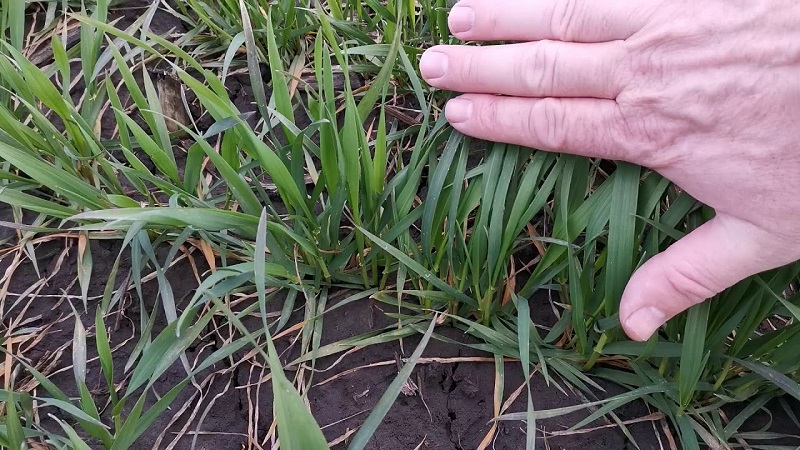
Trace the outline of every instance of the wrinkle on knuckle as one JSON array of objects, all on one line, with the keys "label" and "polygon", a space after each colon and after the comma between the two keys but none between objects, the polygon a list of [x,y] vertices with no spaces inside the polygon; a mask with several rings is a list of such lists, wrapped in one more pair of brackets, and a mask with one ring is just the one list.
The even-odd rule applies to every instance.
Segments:
[{"label": "wrinkle on knuckle", "polygon": [[525,53],[525,57],[520,59],[517,63],[515,77],[519,82],[525,88],[526,92],[544,96],[551,92],[556,79],[556,57],[554,53],[549,50],[545,40],[532,46]]},{"label": "wrinkle on knuckle", "polygon": [[499,103],[496,99],[492,99],[481,105],[477,110],[481,112],[476,117],[478,120],[478,127],[482,130],[489,131],[502,129],[502,116]]},{"label": "wrinkle on knuckle", "polygon": [[648,137],[647,127],[643,118],[641,115],[622,114],[618,123],[617,130],[621,142],[625,142],[634,147],[636,147],[636,151],[648,155],[653,152],[657,146],[652,139]]},{"label": "wrinkle on knuckle", "polygon": [[552,36],[557,39],[567,41],[576,36],[576,30],[579,30],[581,25],[579,17],[581,12],[579,6],[583,2],[580,0],[566,0],[556,3],[554,7],[550,25]]},{"label": "wrinkle on knuckle", "polygon": [[681,163],[683,155],[679,148],[679,140],[684,128],[679,123],[663,114],[659,106],[651,101],[646,97],[638,97],[629,102],[625,99],[625,103],[621,103],[621,109],[615,130],[619,137],[618,141],[621,142],[629,155],[637,155],[638,162],[657,170],[675,166]]},{"label": "wrinkle on knuckle", "polygon": [[663,72],[664,60],[664,39],[669,39],[665,37],[648,35],[646,37],[629,39],[624,42],[623,47],[628,55],[627,60],[627,64],[632,75],[639,80],[645,80],[649,82],[653,79],[653,75]]},{"label": "wrinkle on knuckle", "polygon": [[688,264],[675,264],[670,266],[664,273],[664,280],[669,285],[670,289],[678,295],[680,299],[688,303],[693,304],[707,300],[723,290],[724,288],[717,283],[710,274],[705,273],[694,265]]},{"label": "wrinkle on knuckle", "polygon": [[641,79],[649,83],[656,82],[661,83],[665,82],[665,77],[667,70],[664,55],[655,48],[647,48],[637,53],[632,65],[633,72]]},{"label": "wrinkle on knuckle", "polygon": [[562,103],[556,99],[546,98],[539,102],[538,107],[532,108],[527,119],[527,129],[530,134],[547,149],[552,150],[560,150],[565,148],[567,141],[566,111]]},{"label": "wrinkle on knuckle", "polygon": [[480,68],[481,63],[472,52],[464,52],[456,57],[458,58],[451,57],[450,61],[457,61],[457,66],[454,71],[457,78],[457,82],[465,86],[469,86],[479,82]]},{"label": "wrinkle on knuckle", "polygon": [[[661,27],[636,38],[626,41],[624,46],[631,55],[631,68],[638,79],[643,83],[651,84],[655,83],[666,84],[674,81],[675,75],[679,72],[683,73],[688,69],[694,69],[705,66],[709,63],[702,54],[695,51],[686,51],[709,45],[700,39],[704,36],[696,37],[696,31],[687,29],[679,24],[674,27]],[[713,53],[718,55],[724,50],[718,48]]]}]

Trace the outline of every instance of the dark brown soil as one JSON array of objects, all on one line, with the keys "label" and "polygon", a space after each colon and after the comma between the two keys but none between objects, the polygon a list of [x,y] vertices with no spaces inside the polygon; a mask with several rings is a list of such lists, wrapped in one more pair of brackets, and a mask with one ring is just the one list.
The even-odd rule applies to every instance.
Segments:
[{"label": "dark brown soil", "polygon": [[[430,342],[411,378],[416,388],[399,397],[367,448],[372,449],[475,449],[491,429],[495,372],[492,356],[461,345],[453,345],[435,339]],[[257,382],[266,373],[248,362],[233,367],[228,360],[197,376],[197,387],[189,386],[133,448],[192,448],[193,431],[199,432],[195,448],[224,450],[247,448],[247,435],[264,438],[272,422],[271,384]],[[409,357],[419,340],[415,337],[369,347],[353,352],[338,362],[339,355],[319,359],[308,396],[313,414],[331,442],[358,428],[397,374],[396,357]],[[78,395],[70,365],[74,319],[69,302],[82,310],[76,278],[75,242],[58,240],[36,246],[39,268],[47,283],[31,300],[27,310],[5,309],[4,326],[23,315],[29,326],[43,327],[40,342],[17,353],[38,368],[49,366],[49,378],[69,396]],[[388,306],[371,300],[362,300],[324,314],[323,345],[391,325],[384,311]],[[633,448],[616,426],[584,434],[553,436],[589,414],[577,413],[563,418],[540,421],[537,426],[550,448],[576,449],[587,446],[599,449]],[[138,300],[132,291],[118,311],[107,319],[112,347],[122,345],[113,353],[118,383],[129,375],[121,372],[140,334]],[[90,296],[102,294],[108,270],[119,252],[114,241],[96,241],[91,244],[95,269]],[[586,402],[577,394],[564,395],[538,375],[533,378],[532,387],[536,409],[549,409]],[[179,263],[166,273],[180,308],[196,286],[194,273],[189,263]],[[523,422],[501,422],[490,449],[524,449],[525,437]],[[11,305],[23,291],[41,280],[29,261],[14,270],[5,304]],[[641,448],[660,448],[659,423],[647,421],[629,427]],[[104,405],[108,397],[97,360],[89,363],[87,383],[98,405]],[[520,364],[511,362],[505,364],[504,402],[524,382]],[[154,389],[161,396],[186,376],[180,363],[175,364],[157,382]],[[93,343],[96,298],[80,318],[89,332],[89,359],[96,356]],[[190,362],[203,359],[220,345],[208,339],[187,351]],[[622,420],[641,418],[650,414],[642,404],[636,404],[617,411]],[[144,284],[145,309],[149,312],[161,309],[152,303],[157,297],[157,284],[153,281]],[[57,424],[46,418],[48,413],[70,420],[56,409],[40,409],[41,425],[50,430],[58,430]],[[442,328],[437,333],[467,344],[477,342],[456,329]],[[524,411],[526,397],[522,394],[507,412]],[[287,350],[295,335],[289,335],[278,342],[279,351]],[[153,337],[165,326],[162,310]],[[544,299],[540,308],[545,315],[549,307]],[[333,448],[346,449],[347,439]],[[10,258],[4,258],[0,271],[4,271]],[[283,360],[288,361],[293,352],[289,348]],[[120,273],[127,273],[128,262],[122,265]],[[47,397],[40,387],[35,395]],[[483,358],[477,363],[467,358]],[[593,426],[610,425],[600,421]]]},{"label": "dark brown soil", "polygon": [[[377,450],[436,449],[475,450],[491,429],[495,372],[492,356],[464,346],[432,339],[411,378],[413,384],[407,394],[401,394],[366,448]],[[271,384],[258,382],[266,373],[251,360],[243,361],[237,358],[220,363],[196,377],[196,386],[189,386],[132,448],[235,450],[247,447],[248,437],[263,439],[272,423]],[[27,321],[26,326],[41,327],[36,345],[18,347],[18,355],[49,375],[50,379],[69,396],[78,395],[70,365],[74,319],[69,301],[81,311],[76,275],[76,248],[73,240],[40,243],[36,248],[41,278],[28,261],[15,269],[5,298],[4,327],[14,320]],[[313,413],[329,441],[342,440],[332,449],[347,449],[347,435],[359,427],[398,372],[397,358],[409,357],[420,339],[414,338],[368,346],[339,360],[339,355],[319,359],[307,396]],[[589,426],[597,430],[580,434],[567,434],[563,431],[587,416],[589,411],[537,422],[541,448],[564,449],[636,449],[616,426],[601,420]],[[362,300],[325,313],[321,346],[392,325],[385,313],[394,309],[372,300]],[[121,372],[141,332],[138,324],[140,307],[132,291],[107,321],[113,352],[117,383],[130,376]],[[585,403],[587,398],[563,385],[568,395],[547,384],[538,373],[531,381],[535,408],[543,410]],[[100,294],[120,247],[113,241],[94,241],[91,246],[95,268],[90,296]],[[640,449],[670,448],[660,421],[645,420],[628,426]],[[166,274],[179,308],[196,287],[194,271],[185,261],[168,270]],[[519,449],[525,446],[524,422],[501,422],[488,449]],[[109,397],[96,360],[89,363],[87,383],[98,405],[104,405]],[[505,364],[504,402],[524,382],[520,364],[511,362]],[[185,378],[185,370],[177,362],[156,383],[153,390],[162,395]],[[795,426],[775,401],[771,406],[773,431],[796,434]],[[202,339],[186,353],[191,363],[201,361],[222,344],[211,339]],[[93,319],[98,300],[90,300],[88,311],[80,317],[89,334],[89,359],[95,357]],[[615,411],[621,420],[646,419],[651,412],[639,402]],[[72,422],[63,412],[43,407],[39,412],[42,427],[54,431],[59,429],[46,413]],[[158,311],[156,282],[144,283],[145,310]],[[276,342],[285,363],[297,356],[292,345],[294,333]],[[467,344],[477,342],[457,329],[439,328],[437,334]],[[45,286],[15,308],[10,308],[21,293],[44,278],[48,278]],[[549,321],[549,305],[545,299],[534,302],[537,322]],[[755,416],[744,427],[757,430],[769,421],[768,415]],[[506,412],[524,411],[526,398],[522,394]],[[621,393],[621,388],[602,382],[608,396]],[[153,336],[166,326],[161,310]],[[0,272],[5,272],[10,258],[3,258]],[[128,261],[122,263],[120,273],[127,273]],[[40,387],[34,394],[48,397]],[[261,319],[253,318],[252,326],[257,327]],[[281,310],[278,301],[270,309]],[[196,432],[196,446],[191,445]],[[151,394],[147,406],[154,402]]]}]

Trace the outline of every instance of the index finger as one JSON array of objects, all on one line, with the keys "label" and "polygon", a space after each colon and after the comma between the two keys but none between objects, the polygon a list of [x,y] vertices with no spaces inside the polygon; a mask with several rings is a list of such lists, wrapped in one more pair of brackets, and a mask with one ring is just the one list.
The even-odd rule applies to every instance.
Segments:
[{"label": "index finger", "polygon": [[451,33],[461,40],[482,41],[524,41],[555,40],[575,42],[604,42],[627,39],[642,28],[655,9],[655,0],[630,1],[623,0],[460,0],[451,10],[448,21]]}]

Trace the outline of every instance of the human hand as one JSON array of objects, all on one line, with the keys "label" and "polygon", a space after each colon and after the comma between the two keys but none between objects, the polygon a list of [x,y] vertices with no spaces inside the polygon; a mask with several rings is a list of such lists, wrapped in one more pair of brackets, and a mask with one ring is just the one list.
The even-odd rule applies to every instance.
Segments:
[{"label": "human hand", "polygon": [[621,300],[620,319],[626,333],[634,340],[645,341],[670,318],[748,277],[800,259],[800,17],[800,2],[789,0],[712,1],[615,0],[461,0],[449,15],[450,31],[464,41],[511,41],[520,43],[484,47],[438,46],[425,52],[419,64],[424,78],[433,87],[467,93],[449,102],[444,113],[454,128],[473,137],[546,150],[629,162],[651,168],[715,210],[716,217],[648,261],[631,277]]}]

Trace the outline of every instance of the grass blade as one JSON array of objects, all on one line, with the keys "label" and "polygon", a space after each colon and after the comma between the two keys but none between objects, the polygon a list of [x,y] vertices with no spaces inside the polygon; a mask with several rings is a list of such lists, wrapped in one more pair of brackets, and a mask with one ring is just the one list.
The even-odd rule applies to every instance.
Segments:
[{"label": "grass blade", "polygon": [[640,173],[641,169],[636,166],[620,162],[615,173],[612,196],[614,200],[610,209],[610,214],[608,244],[608,259],[606,263],[606,315],[610,316],[618,310],[621,296],[625,286],[633,271],[634,253],[636,242],[635,232]]},{"label": "grass blade", "polygon": [[17,405],[12,396],[5,404],[6,413],[5,417],[6,427],[6,438],[10,448],[17,450],[23,450],[25,447],[25,440],[24,433],[17,409]]},{"label": "grass blade", "polygon": [[[274,414],[278,424],[278,435],[280,440],[281,448],[288,450],[327,450],[328,446],[323,434],[313,417],[306,407],[300,395],[285,375],[273,342],[265,322],[264,329],[267,336],[268,355],[267,359],[272,376],[273,393],[274,397]],[[267,233],[267,213],[264,209],[259,220],[254,262],[254,271],[259,299],[262,309],[262,318],[266,322],[265,293],[265,265]]]},{"label": "grass blade", "polygon": [[683,409],[687,408],[694,395],[708,356],[704,356],[707,326],[709,317],[710,303],[704,302],[693,307],[689,311],[686,323],[680,362],[680,375],[679,380],[681,407]]},{"label": "grass blade", "polygon": [[800,384],[783,374],[760,362],[750,361],[737,358],[733,358],[735,362],[752,371],[781,389],[786,393],[799,400],[800,400]]},{"label": "grass blade", "polygon": [[58,418],[54,418],[59,424],[65,432],[74,450],[92,450],[86,442],[82,440],[76,431],[69,425]]},{"label": "grass blade", "polygon": [[472,306],[477,306],[476,301],[470,297],[456,290],[448,284],[438,278],[431,272],[402,252],[361,227],[356,227],[370,240],[382,249],[390,254],[408,268],[425,280],[455,299]]},{"label": "grass blade", "polygon": [[[256,105],[264,119],[269,117],[266,110],[268,103],[264,87],[263,79],[259,64],[258,49],[256,45],[249,13],[244,0],[239,0],[239,6],[241,14],[242,26],[244,37],[244,41],[246,46],[248,71],[250,75],[251,84]],[[268,30],[269,35],[265,38],[274,41],[274,35]],[[275,70],[273,70],[273,85],[275,80]],[[285,105],[282,104],[278,108],[280,112]],[[266,20],[271,23],[269,12]],[[272,60],[270,60],[270,66],[272,70]],[[272,56],[272,49],[270,48],[270,56]],[[281,102],[285,101],[285,98],[281,98]],[[271,13],[272,8],[268,9]],[[288,89],[286,93],[288,97]]]},{"label": "grass blade", "polygon": [[526,450],[534,450],[536,441],[536,424],[535,413],[530,386],[530,324],[531,324],[529,303],[527,299],[515,297],[518,312],[517,327],[521,363],[523,368],[527,392],[526,436]]},{"label": "grass blade", "polygon": [[84,311],[88,310],[88,292],[90,285],[93,269],[93,262],[91,248],[89,244],[89,234],[83,231],[79,236],[78,245],[77,266],[79,284],[81,289],[81,297],[84,307]]},{"label": "grass blade", "polygon": [[[294,123],[294,113],[289,90],[288,84],[284,75],[284,70],[276,40],[273,25],[273,8],[269,8],[267,12],[265,38],[267,42],[267,56],[271,75],[273,95],[276,109],[278,113]],[[290,142],[296,137],[288,127],[284,126],[283,129],[285,135]],[[248,63],[250,62],[249,55],[248,57]],[[263,117],[270,117],[266,115]],[[263,84],[261,86],[263,90]]]},{"label": "grass blade", "polygon": [[7,13],[8,27],[10,31],[10,44],[15,48],[19,50],[23,50],[25,23],[25,15],[26,1],[9,0],[2,3],[8,8]]},{"label": "grass blade", "polygon": [[[652,394],[677,391],[677,385],[674,383],[663,383],[665,384],[647,386],[635,389],[630,391],[610,398],[576,405],[557,408],[546,410],[537,410],[534,415],[537,420],[553,418],[562,416],[586,409],[592,409],[598,406],[603,406],[603,411],[599,410],[594,414],[583,421],[583,423],[576,424],[572,429],[576,429],[579,427],[592,422],[609,411],[618,408],[623,405]],[[500,416],[497,420],[511,421],[526,420],[528,412],[520,412],[518,413],[511,413]]]},{"label": "grass blade", "polygon": [[116,405],[118,398],[114,382],[113,359],[108,336],[101,308],[98,307],[96,311],[95,326],[95,334],[98,357],[100,361],[101,367],[107,387],[112,400],[112,408]]},{"label": "grass blade", "polygon": [[402,1],[397,1],[396,15],[397,25],[388,54],[381,69],[372,85],[358,104],[358,111],[361,121],[365,119],[374,106],[385,86],[389,85],[389,80],[396,64],[396,60],[402,44],[402,37],[403,27],[400,25],[405,15],[405,9]]},{"label": "grass blade", "polygon": [[0,141],[0,157],[22,170],[38,182],[64,197],[77,202],[83,206],[95,209],[100,209],[111,206],[104,198],[100,191],[77,177],[64,170],[60,169],[25,150],[17,148]]}]

